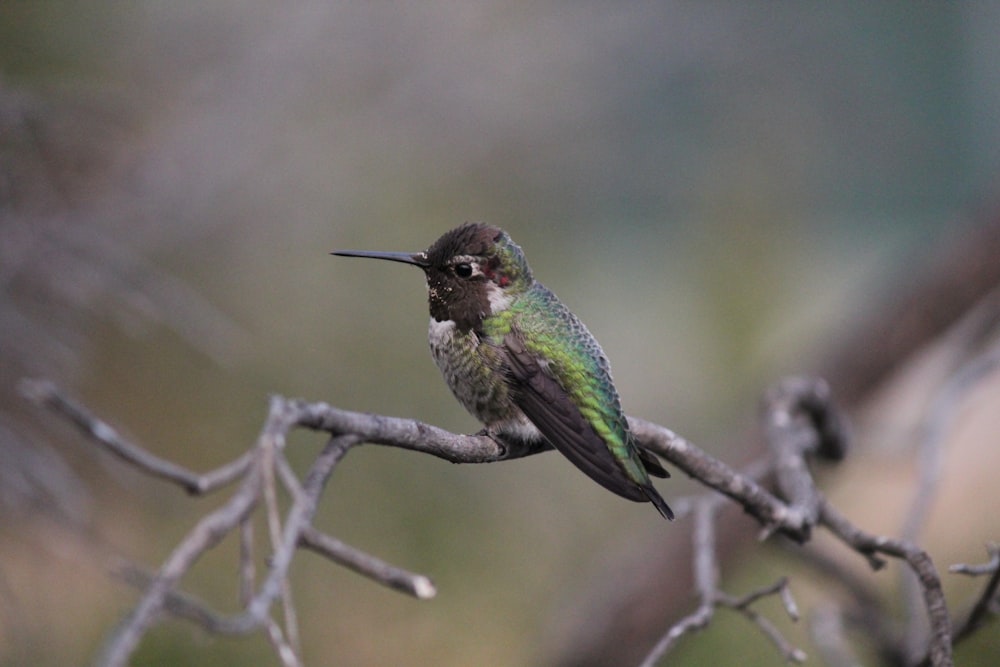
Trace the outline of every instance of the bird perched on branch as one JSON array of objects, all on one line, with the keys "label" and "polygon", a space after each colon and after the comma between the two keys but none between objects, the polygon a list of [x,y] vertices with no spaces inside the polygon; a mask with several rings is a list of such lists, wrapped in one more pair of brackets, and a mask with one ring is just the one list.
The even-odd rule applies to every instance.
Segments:
[{"label": "bird perched on branch", "polygon": [[674,514],[650,482],[650,475],[667,478],[668,474],[653,454],[638,447],[631,433],[603,351],[588,329],[554,294],[534,279],[521,248],[500,228],[482,223],[467,223],[445,233],[424,252],[335,251],[334,255],[373,258],[405,263],[421,268],[426,276],[430,311],[429,340],[432,354],[449,387],[461,404],[485,425],[484,433],[502,442],[536,443],[542,438],[595,481],[620,496],[638,502],[650,501],[667,520]]}]

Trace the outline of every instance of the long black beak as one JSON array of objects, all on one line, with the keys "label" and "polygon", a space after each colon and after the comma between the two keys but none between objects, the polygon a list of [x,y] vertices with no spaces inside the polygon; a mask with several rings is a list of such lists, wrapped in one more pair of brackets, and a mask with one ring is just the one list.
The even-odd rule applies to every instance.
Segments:
[{"label": "long black beak", "polygon": [[418,253],[394,252],[368,251],[339,250],[331,253],[332,255],[348,257],[357,257],[381,259],[413,265],[423,268],[428,266],[426,255],[422,252]]}]

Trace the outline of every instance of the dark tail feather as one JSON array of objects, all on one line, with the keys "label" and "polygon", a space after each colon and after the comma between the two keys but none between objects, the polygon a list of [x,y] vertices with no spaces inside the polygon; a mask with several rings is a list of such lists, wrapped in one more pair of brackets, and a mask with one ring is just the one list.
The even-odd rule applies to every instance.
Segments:
[{"label": "dark tail feather", "polygon": [[648,474],[661,478],[670,478],[669,473],[662,465],[659,459],[650,451],[637,447],[636,450],[642,463]]},{"label": "dark tail feather", "polygon": [[656,490],[651,487],[641,487],[644,493],[664,518],[672,521],[674,518],[674,513]]}]

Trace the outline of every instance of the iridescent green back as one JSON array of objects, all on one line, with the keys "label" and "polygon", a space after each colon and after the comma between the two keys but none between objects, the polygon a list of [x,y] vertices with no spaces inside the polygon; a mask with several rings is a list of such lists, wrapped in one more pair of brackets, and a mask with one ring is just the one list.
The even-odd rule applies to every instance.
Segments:
[{"label": "iridescent green back", "polygon": [[497,344],[513,327],[524,333],[525,346],[538,358],[546,360],[546,367],[569,395],[573,402],[623,466],[629,477],[641,485],[648,484],[649,478],[631,443],[631,437],[618,395],[612,380],[608,361],[596,340],[581,321],[550,291],[539,283],[534,282],[508,309],[485,321],[484,333]]}]

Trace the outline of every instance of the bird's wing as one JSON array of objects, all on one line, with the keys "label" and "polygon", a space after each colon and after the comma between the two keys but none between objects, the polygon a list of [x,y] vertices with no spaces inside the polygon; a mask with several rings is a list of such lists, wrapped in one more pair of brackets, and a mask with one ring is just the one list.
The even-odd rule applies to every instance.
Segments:
[{"label": "bird's wing", "polygon": [[632,460],[621,461],[612,452],[607,442],[600,436],[556,378],[542,367],[535,356],[526,348],[523,338],[514,330],[503,337],[503,344],[516,404],[549,442],[575,465],[595,481],[616,494],[635,501],[645,501],[650,499],[647,492],[640,483],[629,475],[624,466],[636,464]]}]

